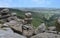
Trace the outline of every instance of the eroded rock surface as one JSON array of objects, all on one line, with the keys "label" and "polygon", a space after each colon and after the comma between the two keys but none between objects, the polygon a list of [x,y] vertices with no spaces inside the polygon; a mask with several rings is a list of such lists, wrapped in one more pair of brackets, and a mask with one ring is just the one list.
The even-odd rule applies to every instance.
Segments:
[{"label": "eroded rock surface", "polygon": [[36,34],[38,34],[46,31],[46,28],[45,23],[41,23],[43,24],[39,25],[35,31]]},{"label": "eroded rock surface", "polygon": [[55,34],[51,33],[41,33],[39,34],[38,34],[34,36],[30,37],[33,38],[60,38],[60,35]]},{"label": "eroded rock surface", "polygon": [[9,28],[2,28],[4,29],[0,29],[0,38],[26,38],[26,37],[19,34],[12,32],[14,31]]}]

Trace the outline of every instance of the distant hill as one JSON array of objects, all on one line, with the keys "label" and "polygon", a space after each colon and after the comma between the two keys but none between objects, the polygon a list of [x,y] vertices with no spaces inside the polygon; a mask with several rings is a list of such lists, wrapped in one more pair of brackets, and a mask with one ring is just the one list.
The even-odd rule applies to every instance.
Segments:
[{"label": "distant hill", "polygon": [[46,13],[46,12],[53,13],[59,13],[60,11],[60,9],[54,8],[18,8],[19,10],[28,11],[38,12],[41,13],[39,12]]}]

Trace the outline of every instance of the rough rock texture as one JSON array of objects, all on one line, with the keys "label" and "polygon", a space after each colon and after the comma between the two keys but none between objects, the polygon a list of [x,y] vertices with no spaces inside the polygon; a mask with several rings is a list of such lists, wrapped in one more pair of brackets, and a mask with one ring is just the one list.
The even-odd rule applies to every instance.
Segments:
[{"label": "rough rock texture", "polygon": [[0,24],[0,28],[4,25]]},{"label": "rough rock texture", "polygon": [[52,26],[47,28],[51,31],[57,30],[56,29],[56,27],[54,26]]},{"label": "rough rock texture", "polygon": [[40,24],[42,25],[39,25],[35,32],[37,34],[38,34],[45,31],[46,29],[46,27],[44,23]]},{"label": "rough rock texture", "polygon": [[[30,13],[27,13],[25,14],[26,17],[25,17],[25,19],[20,19],[16,16],[16,13],[12,13],[11,16],[9,14],[8,17],[6,15],[1,16],[2,17],[0,21],[1,23],[0,23],[0,38],[60,38],[60,32],[57,33],[57,31],[55,31],[56,27],[48,27],[49,30],[46,29],[45,23],[43,23],[41,25],[39,25],[36,30],[33,28],[33,25],[31,24],[32,18]],[[60,18],[58,20],[59,25],[57,26],[58,29],[60,29],[58,28],[60,24]],[[3,12],[4,13],[4,12]],[[19,33],[19,34],[18,33]],[[35,34],[35,35],[34,35]],[[34,36],[33,36],[34,35]]]},{"label": "rough rock texture", "polygon": [[60,35],[55,34],[51,33],[41,33],[39,34],[38,34],[34,36],[30,37],[33,38],[60,38]]},{"label": "rough rock texture", "polygon": [[11,22],[5,23],[5,24],[9,26],[11,28],[17,31],[23,32],[22,31],[22,23],[20,23],[14,20],[9,21]]},{"label": "rough rock texture", "polygon": [[10,28],[2,28],[4,29],[0,29],[0,38],[26,38],[26,37],[13,32]]},{"label": "rough rock texture", "polygon": [[[8,23],[4,23],[6,24],[13,29],[19,32],[20,33],[21,33],[25,36],[32,36],[34,32],[34,29],[32,25],[31,24],[23,25],[23,24],[18,22],[14,20],[13,20]],[[21,27],[24,26],[24,28]],[[25,30],[25,28],[26,28],[26,29]]]},{"label": "rough rock texture", "polygon": [[32,36],[34,33],[34,29],[32,25],[24,25],[23,31],[23,35],[28,36]]}]

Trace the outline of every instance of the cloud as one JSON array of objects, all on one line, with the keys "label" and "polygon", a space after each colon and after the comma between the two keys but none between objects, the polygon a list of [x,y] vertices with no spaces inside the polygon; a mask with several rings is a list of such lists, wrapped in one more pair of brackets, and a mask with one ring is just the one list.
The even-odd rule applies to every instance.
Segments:
[{"label": "cloud", "polygon": [[0,7],[8,7],[10,5],[7,3],[1,3],[0,1]]},{"label": "cloud", "polygon": [[10,7],[10,6],[13,1],[14,0],[0,0],[0,7]]}]

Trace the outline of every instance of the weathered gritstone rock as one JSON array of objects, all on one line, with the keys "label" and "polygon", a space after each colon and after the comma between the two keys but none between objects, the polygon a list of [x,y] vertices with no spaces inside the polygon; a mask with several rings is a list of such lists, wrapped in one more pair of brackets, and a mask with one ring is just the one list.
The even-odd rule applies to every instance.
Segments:
[{"label": "weathered gritstone rock", "polygon": [[55,23],[57,24],[55,24],[56,28],[56,31],[60,32],[60,17],[58,17]]},{"label": "weathered gritstone rock", "polygon": [[17,31],[22,32],[22,25],[21,23],[19,27],[19,25],[14,26],[10,26],[11,28]]},{"label": "weathered gritstone rock", "polygon": [[0,24],[0,28],[4,25]]},{"label": "weathered gritstone rock", "polygon": [[12,16],[8,18],[9,21],[13,20],[17,20],[18,19],[17,16]]},{"label": "weathered gritstone rock", "polygon": [[1,19],[0,22],[0,24],[2,24],[6,22],[5,19]]},{"label": "weathered gritstone rock", "polygon": [[60,36],[60,31],[59,34]]},{"label": "weathered gritstone rock", "polygon": [[15,38],[27,38],[27,37],[20,35],[16,33],[15,32],[15,36],[18,36]]},{"label": "weathered gritstone rock", "polygon": [[38,26],[38,27],[35,31],[36,34],[42,33],[42,32],[46,31],[46,27],[44,23],[42,23],[42,24]]},{"label": "weathered gritstone rock", "polygon": [[0,32],[0,38],[26,38],[26,37],[13,32],[10,28],[3,28],[5,29],[1,29]]},{"label": "weathered gritstone rock", "polygon": [[28,31],[27,29],[25,30],[22,29],[23,24],[13,20],[8,23],[4,23],[6,24],[12,28],[13,30],[17,31],[22,34],[23,32],[23,35],[28,36],[32,36],[34,32],[33,26],[31,25],[25,25],[27,26],[26,29],[28,26]]},{"label": "weathered gritstone rock", "polygon": [[47,28],[51,31],[57,30],[56,29],[56,27],[54,26],[52,26]]},{"label": "weathered gritstone rock", "polygon": [[9,28],[4,28],[0,29],[0,34],[11,34],[9,33],[13,34],[13,31]]},{"label": "weathered gritstone rock", "polygon": [[10,21],[9,23],[5,23],[8,25],[13,29],[17,31],[22,32],[22,26],[23,24],[18,22],[14,20]]},{"label": "weathered gritstone rock", "polygon": [[50,33],[57,34],[57,31],[51,31],[47,32]]},{"label": "weathered gritstone rock", "polygon": [[33,35],[34,31],[34,30],[33,26],[29,25],[24,25],[23,29],[21,30],[23,30],[23,34],[24,36],[28,36],[28,37]]},{"label": "weathered gritstone rock", "polygon": [[13,22],[15,23],[11,22],[9,23],[13,25],[10,25],[10,27],[18,31],[22,32],[22,24],[20,24],[16,21]]},{"label": "weathered gritstone rock", "polygon": [[[23,24],[17,24],[15,23],[16,25],[14,25],[12,26],[12,25],[9,26],[14,30],[18,31],[19,33],[23,34],[24,36],[32,36],[34,32],[34,30],[32,26],[28,26],[28,25],[26,25],[26,28],[28,27],[29,28],[28,30],[26,29],[26,30],[24,30],[22,29]],[[10,23],[11,24],[11,23]],[[14,23],[13,24],[14,24]]]},{"label": "weathered gritstone rock", "polygon": [[18,22],[14,20],[11,20],[8,24],[12,26],[13,25],[19,24],[18,23]]},{"label": "weathered gritstone rock", "polygon": [[48,27],[48,31],[46,32],[53,33],[57,34],[56,27],[54,26],[50,26],[52,27]]},{"label": "weathered gritstone rock", "polygon": [[60,38],[60,35],[55,34],[51,33],[41,33],[39,34],[38,34],[34,36],[30,37],[33,38]]},{"label": "weathered gritstone rock", "polygon": [[10,26],[14,25],[15,26],[16,25],[17,26],[21,24],[22,24],[22,23],[21,19],[16,19],[18,20],[10,20],[12,21],[8,22],[8,25],[12,25]]}]

